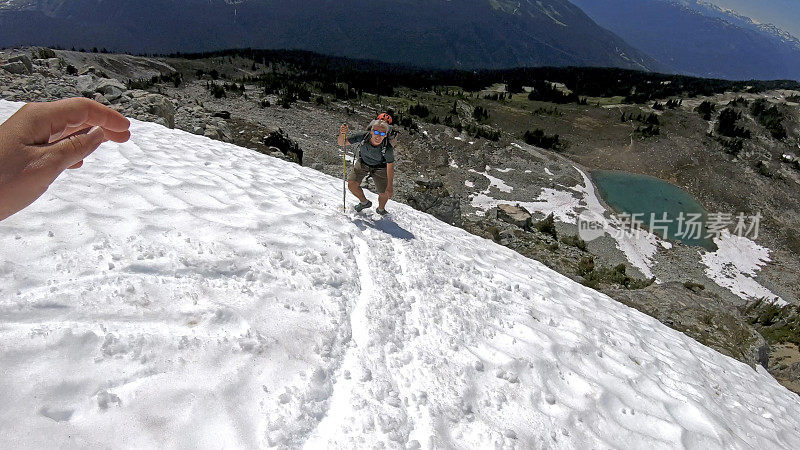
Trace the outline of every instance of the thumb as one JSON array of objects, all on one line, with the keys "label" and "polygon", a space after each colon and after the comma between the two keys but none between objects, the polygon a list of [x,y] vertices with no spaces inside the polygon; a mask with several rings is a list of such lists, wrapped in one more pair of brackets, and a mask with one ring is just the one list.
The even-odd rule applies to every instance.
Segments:
[{"label": "thumb", "polygon": [[56,142],[48,146],[48,150],[52,155],[54,162],[59,173],[68,168],[76,165],[95,150],[104,142],[105,138],[103,129],[98,126],[94,126],[85,133],[77,133]]}]

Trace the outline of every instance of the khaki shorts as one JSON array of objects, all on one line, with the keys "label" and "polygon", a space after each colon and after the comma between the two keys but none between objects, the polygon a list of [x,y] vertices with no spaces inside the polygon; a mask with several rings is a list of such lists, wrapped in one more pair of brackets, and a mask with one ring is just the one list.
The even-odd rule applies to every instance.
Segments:
[{"label": "khaki shorts", "polygon": [[388,184],[387,168],[372,168],[361,163],[361,161],[357,161],[354,167],[351,171],[348,177],[348,181],[355,181],[361,183],[367,175],[371,175],[376,185],[377,193],[381,194],[385,192]]}]

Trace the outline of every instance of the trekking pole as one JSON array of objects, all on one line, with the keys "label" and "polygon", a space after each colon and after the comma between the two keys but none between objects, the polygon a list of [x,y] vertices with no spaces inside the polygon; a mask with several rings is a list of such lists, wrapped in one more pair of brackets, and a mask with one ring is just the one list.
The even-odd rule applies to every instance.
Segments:
[{"label": "trekking pole", "polygon": [[346,182],[347,174],[346,158],[347,150],[346,152],[347,146],[346,147],[347,139],[347,133],[345,130],[344,136],[345,144],[343,147],[343,205],[343,212],[346,212],[346,188],[347,180]]}]

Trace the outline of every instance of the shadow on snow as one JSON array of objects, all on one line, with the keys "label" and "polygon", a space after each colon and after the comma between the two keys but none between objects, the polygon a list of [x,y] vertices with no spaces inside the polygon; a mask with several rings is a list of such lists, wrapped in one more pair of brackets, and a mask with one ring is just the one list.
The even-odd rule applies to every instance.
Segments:
[{"label": "shadow on snow", "polygon": [[363,231],[368,228],[372,228],[385,233],[395,238],[408,241],[414,239],[415,237],[412,233],[404,229],[393,221],[385,218],[373,221],[374,220],[367,220],[359,218],[354,220],[357,227]]}]

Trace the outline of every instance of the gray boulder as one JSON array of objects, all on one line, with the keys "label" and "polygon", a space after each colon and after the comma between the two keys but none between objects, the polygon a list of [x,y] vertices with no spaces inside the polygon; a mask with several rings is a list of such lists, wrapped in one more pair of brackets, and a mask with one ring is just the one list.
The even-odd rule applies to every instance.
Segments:
[{"label": "gray boulder", "polygon": [[175,128],[175,108],[172,102],[165,96],[158,94],[149,94],[139,98],[138,100],[147,113],[163,118],[165,121],[165,125],[171,128]]},{"label": "gray boulder", "polygon": [[406,193],[407,203],[415,209],[431,214],[438,219],[455,226],[461,226],[462,222],[462,213],[459,199],[451,195],[442,182],[436,181],[429,181],[421,179],[416,181],[413,189]]},{"label": "gray boulder", "polygon": [[105,96],[103,94],[99,93],[95,93],[93,97],[93,99],[97,102],[108,106],[109,102]]},{"label": "gray boulder", "polygon": [[36,55],[38,59],[50,59],[57,58],[56,52],[52,49],[44,47],[40,47],[35,49],[34,50]]},{"label": "gray boulder", "polygon": [[203,135],[206,137],[213,139],[221,140],[222,139],[222,135],[219,131],[216,126],[210,124],[208,125],[207,125],[203,131]]},{"label": "gray boulder", "polygon": [[126,89],[125,85],[117,80],[104,78],[98,81],[94,86],[94,91],[103,94],[105,98],[112,102],[120,98]]},{"label": "gray boulder", "polygon": [[303,151],[298,143],[292,139],[280,128],[273,128],[263,137],[263,144],[268,147],[274,147],[292,160],[301,165],[303,164]]},{"label": "gray boulder", "polygon": [[31,59],[26,55],[18,55],[8,59],[7,63],[12,63],[19,62],[23,64],[26,68],[28,73],[33,73],[33,65]]},{"label": "gray boulder", "polygon": [[0,66],[0,69],[2,69],[9,73],[17,75],[28,75],[32,72],[21,62],[11,62]]},{"label": "gray boulder", "polygon": [[497,218],[503,221],[517,226],[524,229],[530,228],[532,221],[532,216],[527,210],[519,205],[499,204],[497,210]]},{"label": "gray boulder", "polygon": [[84,74],[76,77],[76,89],[80,92],[82,96],[87,97],[92,97],[95,92],[94,88],[96,79],[93,75],[89,74]]}]

